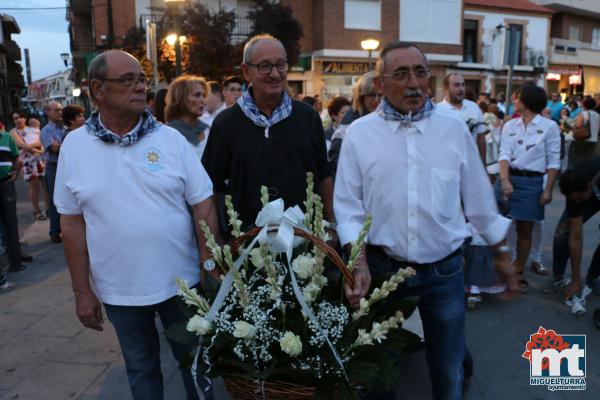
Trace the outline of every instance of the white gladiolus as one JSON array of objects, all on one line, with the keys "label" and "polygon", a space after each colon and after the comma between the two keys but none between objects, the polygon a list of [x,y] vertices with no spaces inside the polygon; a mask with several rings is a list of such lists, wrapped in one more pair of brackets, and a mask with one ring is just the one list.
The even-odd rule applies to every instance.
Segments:
[{"label": "white gladiolus", "polygon": [[209,332],[211,328],[211,323],[207,320],[201,316],[196,315],[190,319],[187,324],[186,329],[189,331],[203,336]]},{"label": "white gladiolus", "polygon": [[233,336],[237,338],[250,339],[254,337],[256,333],[256,329],[253,325],[248,323],[244,321],[234,321],[234,328]]},{"label": "white gladiolus", "polygon": [[279,343],[282,351],[288,354],[293,357],[298,356],[302,351],[302,343],[300,337],[289,331],[286,331],[282,338],[280,339]]},{"label": "white gladiolus", "polygon": [[303,254],[301,254],[294,259],[292,263],[293,270],[299,278],[304,280],[311,278],[315,271],[314,270],[316,262],[314,258]]},{"label": "white gladiolus", "polygon": [[261,248],[255,248],[251,250],[250,254],[250,258],[251,262],[256,268],[260,268],[264,266],[264,259],[261,252]]}]

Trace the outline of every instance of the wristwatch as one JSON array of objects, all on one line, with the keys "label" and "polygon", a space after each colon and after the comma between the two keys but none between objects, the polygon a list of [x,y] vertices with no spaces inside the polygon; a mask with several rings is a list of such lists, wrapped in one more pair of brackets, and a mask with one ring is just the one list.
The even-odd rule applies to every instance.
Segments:
[{"label": "wristwatch", "polygon": [[203,262],[203,268],[207,271],[212,271],[216,268],[216,264],[214,260],[212,259],[208,259]]}]

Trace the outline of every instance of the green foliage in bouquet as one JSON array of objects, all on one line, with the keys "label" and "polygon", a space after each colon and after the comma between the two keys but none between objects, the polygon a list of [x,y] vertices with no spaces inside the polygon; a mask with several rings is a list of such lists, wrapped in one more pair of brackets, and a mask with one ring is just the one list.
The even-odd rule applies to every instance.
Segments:
[{"label": "green foliage in bouquet", "polygon": [[[326,254],[313,240],[296,241],[292,256],[289,260],[284,252],[274,252],[270,240],[248,242],[238,252],[242,258],[236,263],[230,245],[218,246],[205,223],[202,228],[213,257],[232,284],[222,303],[215,306],[213,296],[209,302],[179,279],[180,294],[192,315],[187,324],[187,330],[199,336],[202,343],[199,369],[209,377],[226,376],[241,377],[259,381],[283,381],[316,388],[315,397],[324,399],[356,398],[356,392],[393,387],[399,373],[395,363],[395,354],[409,350],[420,343],[419,337],[401,328],[402,323],[414,310],[415,302],[390,296],[400,283],[415,273],[409,268],[373,280],[373,288],[357,310],[351,310],[343,295],[344,279],[332,274]],[[295,226],[307,231],[316,239],[328,241],[327,222],[323,220],[323,205],[319,196],[315,194],[313,178],[309,173],[307,180],[307,196],[304,218]],[[371,222],[368,217],[345,267],[351,271],[355,265]],[[242,235],[237,215],[229,197],[226,201],[227,213],[234,237],[239,239]],[[261,197],[263,206],[267,206],[268,195],[264,188]],[[267,237],[271,239],[276,235],[272,231]],[[270,230],[281,228],[271,226]]]}]

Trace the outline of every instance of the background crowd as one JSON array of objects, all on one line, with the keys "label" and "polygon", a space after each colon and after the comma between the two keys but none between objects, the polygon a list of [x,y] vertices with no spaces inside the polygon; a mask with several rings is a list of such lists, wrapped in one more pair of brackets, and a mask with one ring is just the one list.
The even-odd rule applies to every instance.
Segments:
[{"label": "background crowd", "polygon": [[[359,134],[368,135],[389,125],[414,133],[425,117],[441,125],[447,120],[473,137],[466,145],[453,143],[467,164],[482,161],[488,174],[477,175],[479,167],[460,172],[459,183],[443,169],[431,175],[431,201],[444,221],[435,221],[441,226],[457,228],[440,241],[449,246],[458,239],[466,215],[470,233],[461,250],[437,248],[440,257],[430,260],[425,255],[404,258],[419,267],[426,264],[455,269],[465,257],[464,299],[470,308],[482,301],[482,293],[510,295],[530,289],[523,271],[529,266],[537,274],[550,275],[542,262],[541,248],[545,205],[551,202],[555,183],[569,200],[554,241],[552,277],[544,291],[562,291],[574,315],[585,314],[585,298],[593,291],[600,291],[600,253],[597,249],[584,284],[580,274],[581,245],[580,225],[598,211],[598,168],[600,116],[595,98],[578,95],[564,100],[531,83],[521,86],[507,101],[501,93],[495,99],[484,93],[477,97],[466,89],[463,77],[455,72],[444,79],[445,99],[434,105],[429,96],[427,60],[416,46],[400,44],[387,50],[392,54],[406,54],[417,60],[416,67],[391,69],[380,60],[377,70],[363,75],[354,86],[352,98],[334,97],[324,106],[319,96],[304,96],[302,102],[291,99],[285,90],[288,65],[283,47],[273,37],[261,37],[245,46],[242,68],[244,79],[228,76],[221,83],[190,75],[180,76],[158,93],[145,93],[146,78],[133,58],[121,52],[98,58],[89,79],[94,82],[92,97],[100,108],[86,123],[96,141],[88,143],[90,148],[101,142],[117,144],[126,152],[138,151],[134,144],[145,135],[170,139],[168,126],[181,133],[174,146],[185,139],[196,156],[190,160],[190,148],[180,149],[185,185],[197,183],[193,197],[185,186],[162,198],[169,207],[184,198],[190,207],[181,211],[187,217],[205,213],[205,220],[218,219],[216,236],[226,235],[222,193],[230,194],[246,230],[252,224],[261,206],[257,195],[262,184],[267,186],[272,199],[282,197],[288,206],[304,202],[306,171],[314,172],[316,187],[324,202],[324,215],[335,235],[335,219],[357,205],[352,192],[358,186],[354,162],[372,163],[380,157],[391,161],[390,148],[369,155],[370,143],[365,144],[356,160],[351,160],[351,146],[357,146]],[[7,257],[0,267],[0,293],[14,288],[5,271],[20,271],[30,256],[20,253],[14,196],[14,181],[21,173],[28,186],[35,220],[50,219],[49,240],[60,244],[63,238],[58,208],[74,214],[63,214],[63,221],[70,221],[69,267],[86,252],[74,254],[75,226],[81,230],[81,213],[98,199],[76,199],[70,183],[84,177],[84,146],[74,155],[82,134],[70,140],[70,162],[78,162],[78,168],[59,171],[58,165],[67,165],[61,149],[65,137],[85,123],[82,108],[51,102],[45,109],[48,122],[40,131],[39,122],[19,112],[13,113],[14,128],[2,134],[0,169],[2,220]],[[110,301],[125,301],[125,296],[105,295],[104,305],[116,329],[127,363],[145,370],[149,367],[135,359],[131,333],[134,327],[126,326],[126,309]],[[95,296],[88,311],[77,314],[84,325],[98,330],[103,322]],[[354,306],[369,288],[370,276],[367,266],[353,291],[347,290],[348,299]],[[162,168],[161,152],[154,147],[143,154],[150,172]],[[493,221],[498,210],[513,221],[506,248],[499,245],[504,217]],[[431,363],[434,390],[442,390],[446,372]],[[464,178],[487,194],[491,181],[496,197],[466,193]],[[368,249],[384,262],[396,244]],[[424,307],[423,318],[430,328],[441,322],[438,315]],[[447,356],[465,363],[465,378],[470,355],[461,350]],[[91,172],[100,170],[104,152],[89,158]],[[497,254],[512,252],[512,266],[493,261]],[[201,160],[207,174],[190,173],[190,166]],[[346,226],[336,229],[344,245],[351,229]],[[572,265],[572,279],[567,281],[563,275],[570,256]],[[214,188],[215,210],[203,203]],[[431,155],[442,150],[433,145],[417,151]],[[377,187],[379,191],[407,191],[407,187]],[[129,370],[131,389],[145,391],[150,387],[134,389],[135,373]],[[373,205],[384,216],[385,200]],[[132,70],[119,75],[119,64]],[[157,207],[140,201],[139,209]],[[117,288],[142,293],[144,288]],[[374,229],[373,239],[386,236]],[[463,199],[465,215],[457,213]],[[112,221],[116,233],[122,220]],[[334,213],[334,186],[338,204]],[[102,246],[91,244],[100,255]],[[454,115],[454,119],[443,120],[443,115]],[[465,338],[457,333],[457,343]],[[119,180],[118,184],[138,183]],[[403,96],[394,104],[398,92]],[[415,198],[408,197],[408,207]],[[251,84],[243,91],[245,81]]]}]

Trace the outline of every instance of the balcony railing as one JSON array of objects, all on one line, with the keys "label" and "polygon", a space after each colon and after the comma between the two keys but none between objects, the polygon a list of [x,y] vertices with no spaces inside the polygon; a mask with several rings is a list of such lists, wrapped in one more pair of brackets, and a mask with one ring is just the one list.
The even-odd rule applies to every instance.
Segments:
[{"label": "balcony railing", "polygon": [[232,43],[238,43],[242,42],[246,40],[250,34],[252,30],[252,23],[250,19],[245,17],[236,17],[236,24],[232,34]]},{"label": "balcony railing", "polygon": [[578,49],[590,50],[595,51],[600,51],[600,43],[594,43],[575,41],[558,38],[552,38],[551,41],[552,47],[554,51],[576,54]]},{"label": "balcony railing", "polygon": [[141,14],[139,18],[138,24],[139,27],[146,28],[146,21],[151,21],[149,22],[155,23],[159,26],[162,26],[164,15],[162,14]]},{"label": "balcony railing", "polygon": [[8,39],[9,40],[4,40],[0,45],[4,50],[6,54],[7,58],[11,59],[14,61],[20,61],[21,59],[21,52],[19,47],[15,41]]}]

